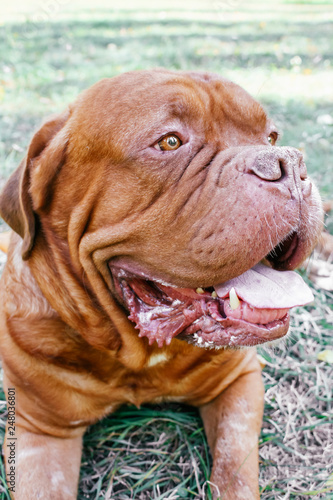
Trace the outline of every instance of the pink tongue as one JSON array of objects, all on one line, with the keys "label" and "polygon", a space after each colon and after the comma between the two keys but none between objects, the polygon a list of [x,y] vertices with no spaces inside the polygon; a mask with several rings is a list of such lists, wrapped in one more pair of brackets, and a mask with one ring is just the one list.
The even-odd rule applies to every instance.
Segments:
[{"label": "pink tongue", "polygon": [[224,298],[228,296],[231,288],[234,287],[238,296],[247,303],[256,308],[280,309],[289,308],[306,304],[313,301],[314,297],[310,289],[305,283],[299,274],[293,271],[277,271],[259,263],[241,275],[224,283],[218,285],[214,287],[216,292],[219,297]]}]

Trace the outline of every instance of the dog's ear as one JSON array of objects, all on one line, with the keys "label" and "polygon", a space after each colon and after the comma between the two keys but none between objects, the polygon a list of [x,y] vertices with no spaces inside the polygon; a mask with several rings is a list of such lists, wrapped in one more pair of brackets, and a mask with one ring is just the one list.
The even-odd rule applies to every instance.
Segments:
[{"label": "dog's ear", "polygon": [[[62,163],[64,159],[67,142],[66,136],[59,133],[64,126],[71,112],[67,111],[46,121],[33,137],[26,156],[8,180],[0,196],[0,215],[8,224],[11,228],[23,238],[22,255],[24,260],[28,259],[34,244],[36,229],[36,215],[35,211],[42,207],[48,195],[47,189]],[[34,179],[33,187],[31,180],[33,175]]]}]

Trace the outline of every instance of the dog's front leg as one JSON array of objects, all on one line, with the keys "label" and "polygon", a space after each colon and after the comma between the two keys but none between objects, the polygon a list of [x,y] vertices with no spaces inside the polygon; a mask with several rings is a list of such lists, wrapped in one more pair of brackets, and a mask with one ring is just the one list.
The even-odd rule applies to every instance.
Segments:
[{"label": "dog's front leg", "polygon": [[4,455],[6,466],[6,473],[7,483],[12,497],[16,500],[75,500],[77,496],[77,491],[80,467],[82,447],[82,435],[70,438],[61,438],[43,434],[38,434],[28,431],[22,427],[16,426],[15,440],[7,432],[4,446]]},{"label": "dog's front leg", "polygon": [[252,371],[241,376],[214,400],[200,408],[208,441],[213,458],[213,467],[210,481],[218,487],[214,491],[214,498],[221,500],[250,500],[259,499],[258,478],[258,438],[261,426],[263,410],[263,385],[261,377],[261,371],[258,365],[258,370]]}]

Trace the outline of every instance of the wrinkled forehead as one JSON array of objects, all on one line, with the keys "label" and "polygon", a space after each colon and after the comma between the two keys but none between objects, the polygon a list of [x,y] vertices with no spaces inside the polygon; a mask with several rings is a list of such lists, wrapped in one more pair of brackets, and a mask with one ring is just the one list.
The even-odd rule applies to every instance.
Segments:
[{"label": "wrinkled forehead", "polygon": [[177,127],[180,123],[191,126],[212,131],[215,125],[222,126],[226,121],[229,127],[254,128],[262,129],[268,120],[262,107],[247,92],[237,85],[215,74],[195,73],[174,73],[165,71],[128,73],[111,79],[103,80],[86,91],[78,100],[74,109],[74,114],[78,119],[81,131],[92,132],[94,124],[99,124],[95,136],[111,136],[119,138],[128,138],[129,133],[139,137],[149,134],[154,130],[163,133],[165,125]]},{"label": "wrinkled forehead", "polygon": [[227,120],[242,123],[249,120],[253,122],[266,122],[267,118],[266,114],[262,106],[249,95],[246,91],[236,84],[215,74],[187,73],[181,78],[177,78],[171,79],[164,83],[164,87],[168,96],[170,105],[168,110],[178,117],[184,118],[205,117],[211,121],[218,120]]}]

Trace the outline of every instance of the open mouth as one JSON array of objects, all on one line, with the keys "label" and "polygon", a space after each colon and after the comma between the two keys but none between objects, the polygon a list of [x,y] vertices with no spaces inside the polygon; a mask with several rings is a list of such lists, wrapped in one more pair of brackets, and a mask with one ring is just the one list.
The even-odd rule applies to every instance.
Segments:
[{"label": "open mouth", "polygon": [[[299,275],[293,271],[279,271],[260,263],[239,276],[228,281],[206,288],[180,288],[135,274],[128,269],[109,263],[113,279],[116,293],[119,299],[129,312],[129,319],[135,323],[141,337],[147,337],[151,345],[156,341],[159,347],[170,344],[175,337],[196,345],[207,348],[251,346],[280,338],[287,333],[289,325],[289,310],[293,307],[303,305],[313,301],[312,292]],[[270,262],[274,262],[274,266],[279,268],[289,258],[297,244],[296,239],[293,235],[287,243],[278,246],[265,259]]]}]

